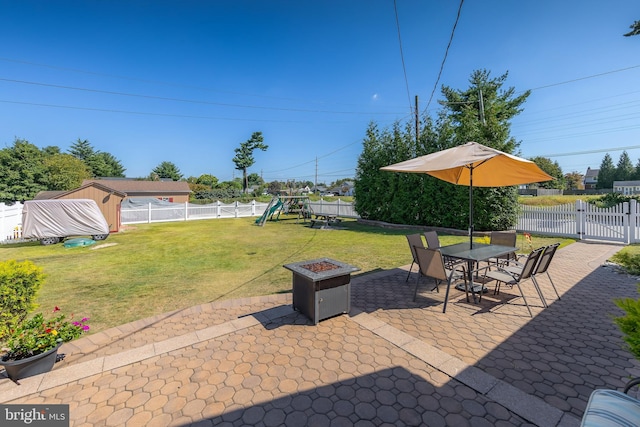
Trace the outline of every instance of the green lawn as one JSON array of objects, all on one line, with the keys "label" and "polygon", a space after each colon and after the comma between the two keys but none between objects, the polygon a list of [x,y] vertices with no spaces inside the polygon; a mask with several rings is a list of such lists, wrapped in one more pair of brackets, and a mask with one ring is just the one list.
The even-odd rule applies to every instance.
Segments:
[{"label": "green lawn", "polygon": [[[294,219],[266,223],[263,227],[255,226],[253,218],[240,218],[134,225],[92,247],[65,248],[62,244],[47,247],[36,243],[6,245],[0,246],[0,260],[31,260],[43,269],[47,277],[38,297],[39,309],[46,312],[57,305],[69,313],[91,317],[92,332],[157,314],[212,301],[291,291],[291,274],[282,264],[320,257],[329,257],[358,266],[363,274],[373,271],[391,269],[411,263],[411,255],[404,235],[416,230],[394,230],[365,226],[354,221],[343,221],[341,229],[325,230],[313,229]],[[558,241],[568,244],[571,239],[533,237],[534,247]],[[465,241],[467,237],[443,235],[440,241],[444,245]],[[519,236],[517,245],[528,251],[524,238]],[[94,249],[98,244],[106,247]]]}]

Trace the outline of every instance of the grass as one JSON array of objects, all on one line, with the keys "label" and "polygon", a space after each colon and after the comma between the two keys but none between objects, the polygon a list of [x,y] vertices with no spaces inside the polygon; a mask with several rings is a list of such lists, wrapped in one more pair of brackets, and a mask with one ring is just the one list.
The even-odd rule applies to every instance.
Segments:
[{"label": "grass", "polygon": [[[41,310],[45,312],[57,305],[66,311],[91,318],[92,332],[165,312],[213,301],[291,291],[291,273],[281,266],[287,263],[322,257],[329,257],[358,266],[363,274],[378,270],[386,270],[409,264],[412,260],[404,235],[417,231],[409,229],[395,230],[362,225],[354,221],[343,221],[341,229],[326,230],[314,229],[290,219],[267,223],[261,228],[250,218],[146,224],[127,227],[124,231],[110,236],[101,246],[66,248],[62,245],[43,246],[38,243],[26,243],[0,246],[0,260],[30,260],[43,269],[47,277],[37,300]],[[572,239],[534,237],[532,246],[537,247],[558,241],[568,245]],[[444,245],[465,241],[467,237],[442,235],[440,241]],[[521,234],[517,244],[525,252],[531,250]]]}]

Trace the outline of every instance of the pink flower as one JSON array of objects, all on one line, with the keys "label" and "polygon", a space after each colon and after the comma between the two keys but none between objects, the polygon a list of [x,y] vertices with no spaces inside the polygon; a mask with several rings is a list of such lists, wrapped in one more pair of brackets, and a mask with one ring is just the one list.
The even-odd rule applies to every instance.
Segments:
[{"label": "pink flower", "polygon": [[83,325],[82,327],[83,331],[87,331],[91,328],[87,325]]},{"label": "pink flower", "polygon": [[58,306],[57,306],[55,306],[53,310],[54,313],[61,310],[60,309]]},{"label": "pink flower", "polygon": [[73,325],[77,327],[81,326],[82,324],[79,322],[75,321],[71,323],[73,324]]},{"label": "pink flower", "polygon": [[83,322],[83,323],[88,321],[90,319],[87,317],[83,317],[85,318],[82,318],[81,322]]}]

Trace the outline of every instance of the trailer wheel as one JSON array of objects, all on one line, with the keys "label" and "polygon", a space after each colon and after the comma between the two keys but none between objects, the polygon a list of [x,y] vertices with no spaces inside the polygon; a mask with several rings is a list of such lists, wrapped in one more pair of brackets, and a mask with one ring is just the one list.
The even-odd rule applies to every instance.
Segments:
[{"label": "trailer wheel", "polygon": [[110,235],[108,234],[102,234],[98,235],[93,235],[91,236],[93,240],[99,241],[104,240]]},{"label": "trailer wheel", "polygon": [[43,245],[51,245],[59,243],[62,239],[58,237],[49,237],[41,239],[40,238],[40,243]]}]

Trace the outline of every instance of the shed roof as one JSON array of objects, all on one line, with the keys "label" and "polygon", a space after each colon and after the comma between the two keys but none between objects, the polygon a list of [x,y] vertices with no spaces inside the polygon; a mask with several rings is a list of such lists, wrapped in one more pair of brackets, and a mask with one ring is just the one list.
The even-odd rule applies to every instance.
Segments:
[{"label": "shed roof", "polygon": [[152,194],[190,194],[191,191],[187,182],[183,181],[146,181],[130,179],[116,179],[112,180],[106,179],[101,180],[84,180],[83,185],[91,182],[99,184],[113,189],[125,193],[130,196],[134,193],[139,194],[145,193]]},{"label": "shed roof", "polygon": [[114,194],[123,198],[127,196],[127,194],[123,192],[108,186],[95,182],[84,180],[82,186],[75,189],[70,190],[66,191],[41,191],[34,197],[34,201],[35,200],[57,199],[62,197],[79,191],[88,187],[94,187],[102,190],[106,192]]}]

